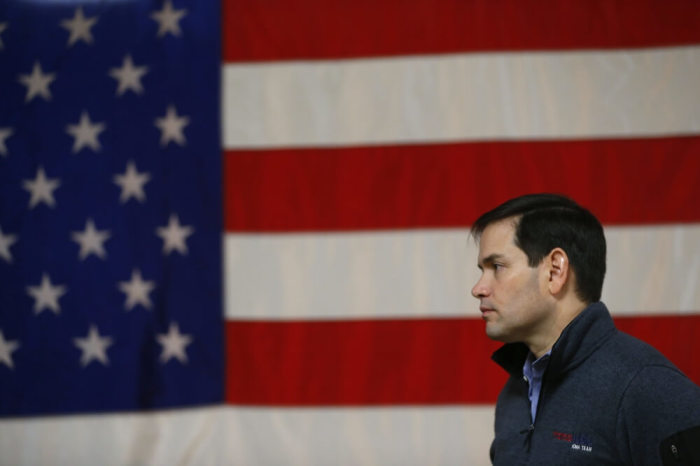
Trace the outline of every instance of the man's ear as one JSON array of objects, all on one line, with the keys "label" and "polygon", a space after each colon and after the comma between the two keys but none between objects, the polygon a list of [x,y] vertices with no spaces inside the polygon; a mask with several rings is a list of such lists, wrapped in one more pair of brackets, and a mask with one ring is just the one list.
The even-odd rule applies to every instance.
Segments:
[{"label": "man's ear", "polygon": [[570,276],[570,266],[568,256],[564,250],[560,248],[555,248],[547,255],[547,261],[549,276],[548,286],[551,294],[555,295],[561,292],[565,287]]}]

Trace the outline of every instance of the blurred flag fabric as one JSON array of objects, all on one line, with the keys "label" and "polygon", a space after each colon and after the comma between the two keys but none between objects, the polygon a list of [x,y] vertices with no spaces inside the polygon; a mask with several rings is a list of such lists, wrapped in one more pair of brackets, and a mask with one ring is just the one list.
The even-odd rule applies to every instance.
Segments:
[{"label": "blurred flag fabric", "polygon": [[378,1],[326,2],[317,0],[196,2],[179,0],[81,2],[39,0],[3,2],[0,13],[0,464],[487,464],[494,404],[505,375],[488,357],[500,345],[487,339],[470,289],[478,276],[475,247],[467,228],[480,213],[513,196],[537,191],[562,192],[590,208],[604,223],[609,246],[608,271],[603,296],[621,328],[655,345],[698,384],[700,380],[700,33],[700,9],[694,1],[493,2]]}]

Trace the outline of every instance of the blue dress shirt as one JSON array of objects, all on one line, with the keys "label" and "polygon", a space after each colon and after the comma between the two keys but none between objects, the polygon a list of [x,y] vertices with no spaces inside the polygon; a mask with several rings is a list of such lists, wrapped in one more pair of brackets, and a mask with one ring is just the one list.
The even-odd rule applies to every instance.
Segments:
[{"label": "blue dress shirt", "polygon": [[534,354],[530,352],[526,359],[523,368],[524,379],[528,384],[528,395],[530,402],[532,423],[534,424],[536,416],[538,403],[541,389],[543,376],[548,364],[551,350],[536,360]]}]

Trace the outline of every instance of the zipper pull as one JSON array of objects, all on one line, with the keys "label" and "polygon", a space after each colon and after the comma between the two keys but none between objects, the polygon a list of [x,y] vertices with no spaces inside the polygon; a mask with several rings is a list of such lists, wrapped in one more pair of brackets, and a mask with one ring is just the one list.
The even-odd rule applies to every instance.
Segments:
[{"label": "zipper pull", "polygon": [[528,427],[520,432],[522,434],[527,434],[525,438],[526,452],[528,453],[530,452],[532,433],[533,433],[535,428],[534,424],[530,424]]},{"label": "zipper pull", "polygon": [[521,431],[520,430],[520,434],[524,434],[529,433],[531,434],[535,427],[534,428],[534,424],[530,424],[527,428]]}]

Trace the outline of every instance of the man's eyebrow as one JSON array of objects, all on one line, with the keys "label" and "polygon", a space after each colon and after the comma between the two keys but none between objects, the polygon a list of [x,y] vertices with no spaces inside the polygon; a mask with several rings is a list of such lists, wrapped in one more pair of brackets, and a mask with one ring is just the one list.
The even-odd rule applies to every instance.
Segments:
[{"label": "man's eyebrow", "polygon": [[482,269],[483,265],[490,265],[504,257],[502,254],[497,253],[493,253],[479,261],[478,266],[478,267]]}]

